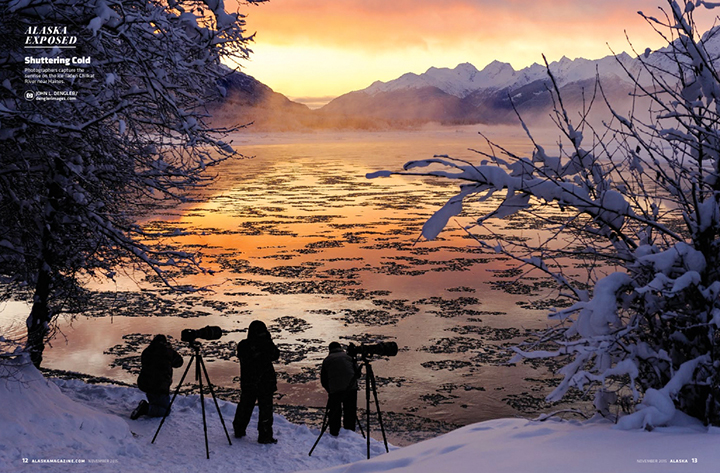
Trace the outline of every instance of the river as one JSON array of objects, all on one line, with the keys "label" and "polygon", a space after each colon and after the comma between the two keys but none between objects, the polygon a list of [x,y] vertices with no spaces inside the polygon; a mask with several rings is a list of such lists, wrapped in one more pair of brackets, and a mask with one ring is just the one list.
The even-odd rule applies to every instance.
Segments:
[{"label": "river", "polygon": [[[245,337],[248,324],[256,319],[265,321],[282,353],[276,368],[279,374],[278,404],[323,408],[326,398],[319,382],[319,366],[331,341],[369,343],[392,340],[401,348],[396,357],[373,360],[382,410],[403,416],[456,425],[515,415],[532,415],[548,408],[542,401],[551,384],[546,368],[536,364],[507,365],[508,347],[522,340],[528,331],[546,326],[545,303],[553,294],[536,280],[525,285],[516,281],[515,263],[481,251],[462,228],[480,209],[472,207],[431,243],[418,238],[423,222],[456,191],[455,183],[409,177],[368,180],[364,174],[381,169],[398,170],[407,160],[431,158],[435,153],[480,160],[469,148],[480,148],[485,144],[476,127],[447,127],[419,131],[391,132],[237,134],[232,145],[249,159],[231,160],[214,169],[219,178],[203,192],[202,202],[166,210],[147,219],[149,226],[182,229],[185,235],[167,243],[202,252],[204,264],[215,274],[177,274],[175,280],[208,289],[191,295],[172,295],[151,278],[129,269],[109,283],[89,283],[96,294],[93,305],[81,314],[59,322],[58,333],[45,355],[46,368],[76,371],[130,383],[136,382],[140,353],[155,333],[165,333],[181,348],[180,330],[218,324],[224,331],[221,340],[203,342],[203,352],[212,382],[222,388],[237,389],[238,364],[233,355],[236,342]],[[21,303],[9,303],[0,312],[4,333],[19,332],[28,307]],[[518,131],[498,128],[482,131],[518,152],[528,152],[529,144]],[[493,229],[531,239],[536,232],[518,216],[511,228],[496,222]],[[502,290],[502,283],[512,283],[514,291]]]}]

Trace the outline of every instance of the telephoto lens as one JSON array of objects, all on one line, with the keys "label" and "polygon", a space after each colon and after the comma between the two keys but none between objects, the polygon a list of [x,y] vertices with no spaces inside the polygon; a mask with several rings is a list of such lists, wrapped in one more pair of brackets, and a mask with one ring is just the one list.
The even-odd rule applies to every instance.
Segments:
[{"label": "telephoto lens", "polygon": [[396,342],[381,342],[374,344],[361,344],[359,347],[351,343],[348,347],[347,353],[352,357],[359,355],[363,357],[380,356],[396,356],[398,352],[398,347]]},{"label": "telephoto lens", "polygon": [[208,326],[196,330],[190,329],[186,329],[182,330],[181,335],[181,341],[193,343],[197,338],[209,340],[216,340],[221,338],[222,334],[222,329],[218,326]]},{"label": "telephoto lens", "polygon": [[380,356],[396,356],[398,352],[398,346],[396,342],[382,342],[372,345],[366,345],[368,354]]}]

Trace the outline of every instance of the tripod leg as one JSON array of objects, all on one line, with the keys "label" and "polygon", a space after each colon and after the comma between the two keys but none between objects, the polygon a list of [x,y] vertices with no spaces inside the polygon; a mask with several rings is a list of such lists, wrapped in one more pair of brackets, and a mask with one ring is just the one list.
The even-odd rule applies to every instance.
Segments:
[{"label": "tripod leg", "polygon": [[359,417],[356,412],[356,422],[358,426],[360,431],[363,438],[366,438],[365,435],[363,427],[360,421],[360,417]]},{"label": "tripod leg", "polygon": [[311,456],[313,452],[327,428],[329,424],[328,414],[329,410],[329,402],[327,403],[325,411],[322,424],[321,431],[319,435],[311,449],[308,455]]},{"label": "tripod leg", "polygon": [[199,362],[201,365],[206,378],[208,387],[213,399],[216,408],[221,421],[221,423],[226,434],[229,444],[232,445],[229,434],[226,428],[223,417],[221,413],[213,387],[210,381],[208,373],[204,362],[202,358],[199,358]]},{"label": "tripod leg", "polygon": [[365,361],[366,375],[365,385],[366,397],[366,417],[367,435],[366,439],[367,453],[367,459],[370,459],[370,388],[370,382],[372,375],[372,370],[371,366],[369,362]]},{"label": "tripod leg", "polygon": [[194,359],[195,359],[195,355],[192,355],[184,372],[178,384],[174,394],[169,405],[165,414],[162,419],[154,436],[151,443],[154,443],[165,420],[171,409],[173,403],[179,392],[181,386],[191,366]]},{"label": "tripod leg", "polygon": [[209,460],[209,448],[207,430],[206,416],[205,409],[202,380],[201,371],[201,355],[198,355],[199,360],[196,363],[196,379],[199,384],[200,398],[202,414],[205,440],[206,452],[206,456]]},{"label": "tripod leg", "polygon": [[389,452],[389,449],[385,431],[380,407],[376,388],[376,384],[374,374],[372,371],[372,367],[369,370],[369,375],[371,383],[372,390],[377,411],[378,419],[380,425],[386,452]]}]

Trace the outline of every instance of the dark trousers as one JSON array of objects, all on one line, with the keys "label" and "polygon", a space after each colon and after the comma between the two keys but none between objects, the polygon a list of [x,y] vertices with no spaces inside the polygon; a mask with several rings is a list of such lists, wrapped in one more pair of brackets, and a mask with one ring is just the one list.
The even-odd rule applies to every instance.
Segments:
[{"label": "dark trousers", "polygon": [[328,413],[330,434],[336,436],[339,434],[342,415],[342,425],[344,429],[355,431],[357,404],[357,389],[350,389],[348,390],[334,393],[330,393],[328,399]]},{"label": "dark trousers", "polygon": [[154,417],[163,417],[168,411],[169,406],[171,401],[169,393],[165,394],[151,393],[145,393],[149,404],[148,409],[147,416]]},{"label": "dark trousers", "polygon": [[256,401],[257,403],[259,412],[258,423],[258,437],[260,440],[265,439],[269,439],[273,437],[273,393],[260,393],[256,390],[250,389],[242,389],[241,394],[240,401],[237,407],[233,423],[234,432],[236,436],[245,435]]}]

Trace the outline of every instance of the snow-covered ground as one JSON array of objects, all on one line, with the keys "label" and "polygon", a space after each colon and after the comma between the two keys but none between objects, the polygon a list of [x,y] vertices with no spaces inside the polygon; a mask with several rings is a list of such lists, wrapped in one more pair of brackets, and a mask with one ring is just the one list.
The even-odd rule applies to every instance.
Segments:
[{"label": "snow-covered ground", "polygon": [[[211,399],[206,398],[210,460],[206,459],[200,407],[197,396],[178,397],[155,443],[150,444],[160,419],[143,418],[133,421],[127,415],[144,395],[136,389],[112,386],[86,384],[80,381],[46,380],[32,365],[2,364],[0,370],[0,471],[75,471],[260,472],[324,471],[353,473],[516,472],[712,472],[720,470],[720,429],[705,427],[681,415],[675,418],[673,427],[661,427],[650,432],[642,430],[616,430],[609,422],[533,421],[522,419],[501,419],[470,425],[445,435],[384,454],[383,443],[372,441],[372,460],[365,460],[365,441],[359,434],[343,431],[339,437],[324,436],[312,456],[307,455],[319,432],[275,416],[276,445],[259,445],[252,434],[229,445]],[[229,428],[234,412],[234,404],[220,401],[221,411]],[[255,416],[248,431],[255,432]]]},{"label": "snow-covered ground", "polygon": [[[338,438],[325,434],[310,458],[308,454],[320,431],[291,423],[276,414],[274,424],[277,445],[261,445],[257,443],[257,409],[248,428],[248,437],[234,439],[231,425],[236,404],[219,400],[220,408],[233,444],[229,444],[211,397],[205,394],[210,460],[206,458],[201,408],[198,395],[178,396],[153,445],[152,441],[161,419],[143,417],[132,421],[128,415],[144,396],[140,390],[117,386],[87,384],[78,380],[47,380],[30,363],[19,367],[5,364],[0,365],[0,472],[29,471],[111,471],[134,472],[159,471],[170,472],[285,472],[320,469],[361,460],[366,457],[366,443],[359,434],[341,430]],[[371,454],[375,456],[385,453],[384,444],[372,441]],[[55,460],[83,461],[85,464],[47,463]]]}]

